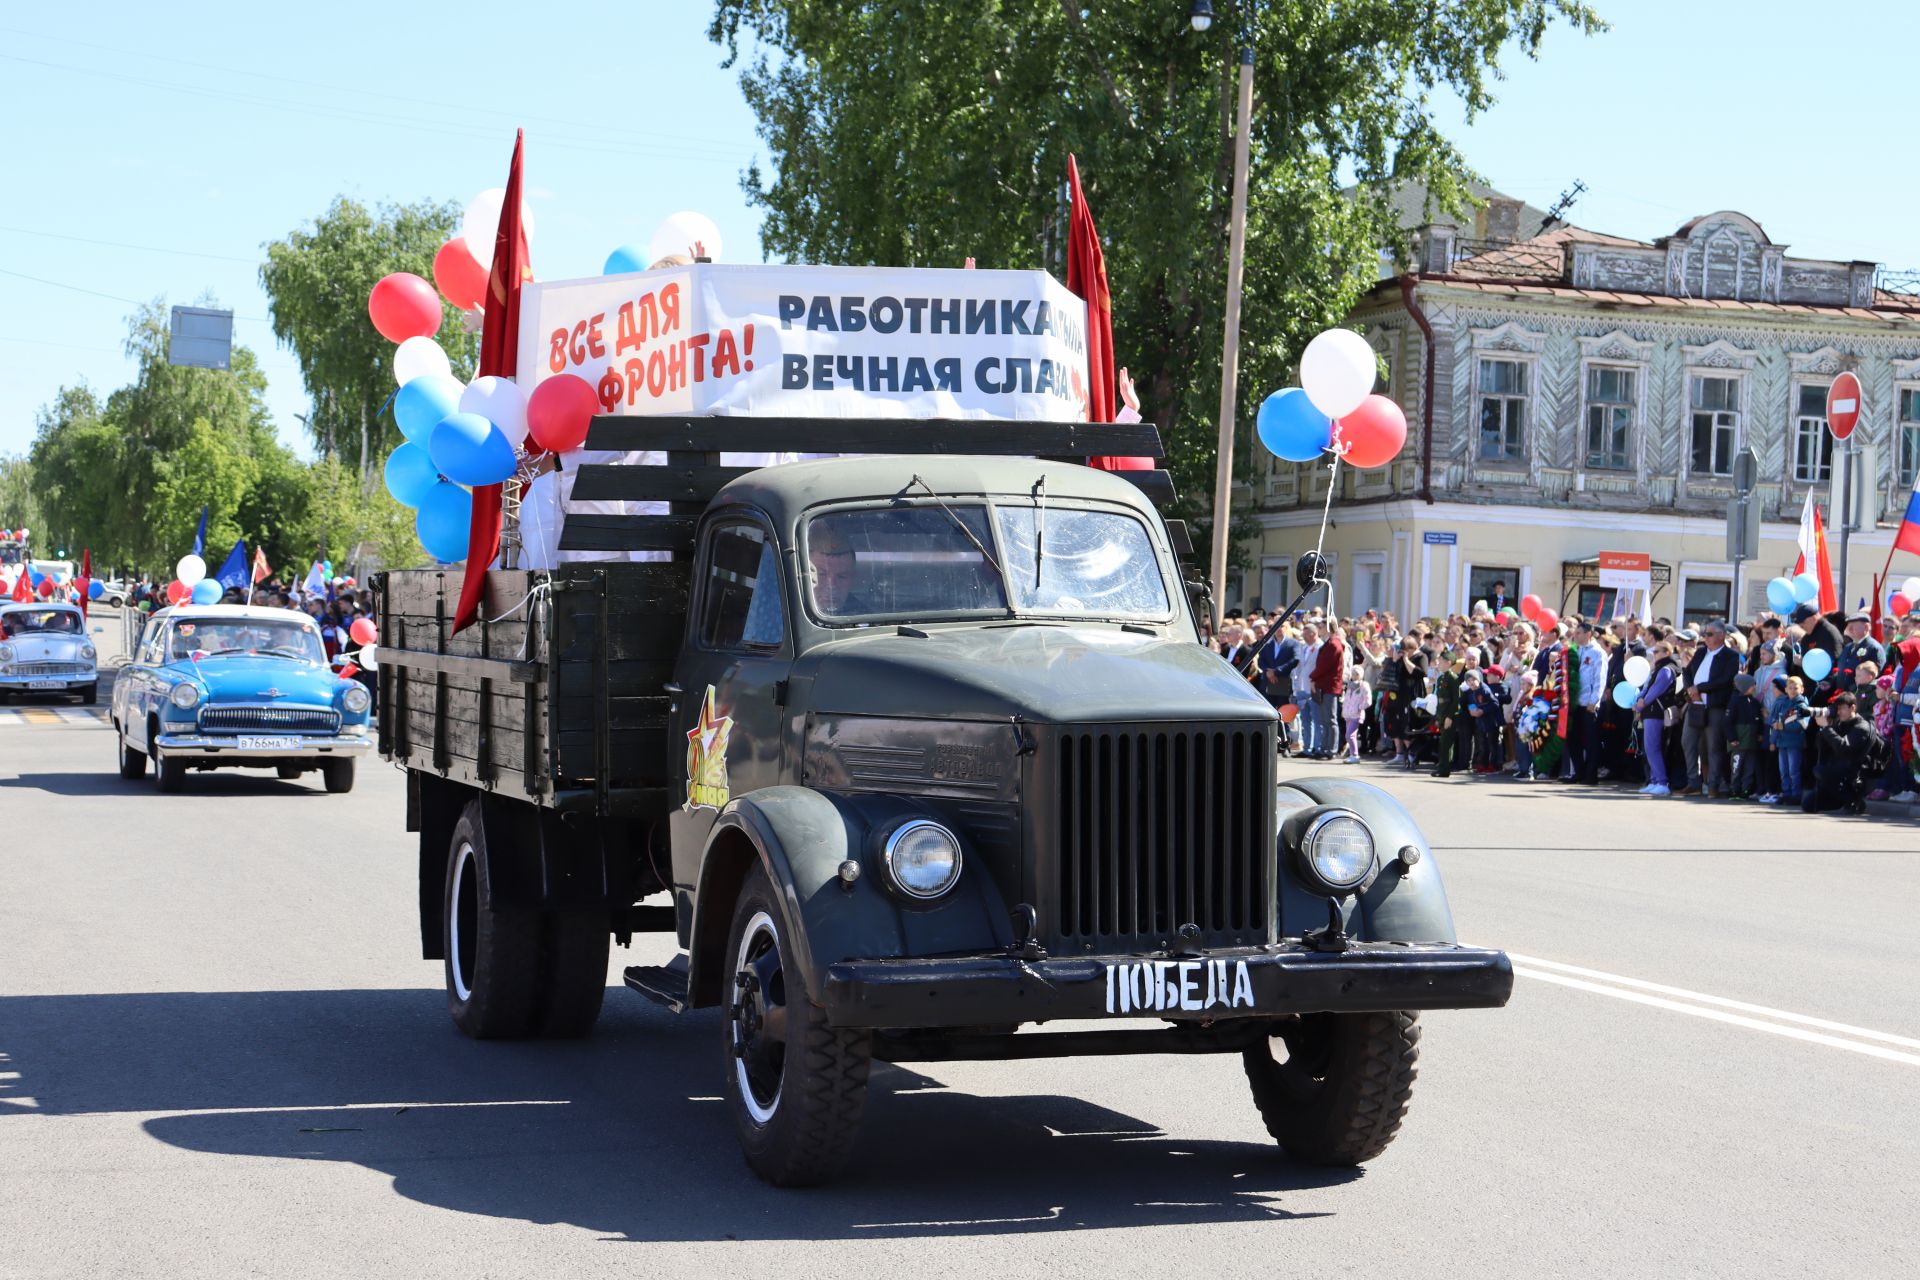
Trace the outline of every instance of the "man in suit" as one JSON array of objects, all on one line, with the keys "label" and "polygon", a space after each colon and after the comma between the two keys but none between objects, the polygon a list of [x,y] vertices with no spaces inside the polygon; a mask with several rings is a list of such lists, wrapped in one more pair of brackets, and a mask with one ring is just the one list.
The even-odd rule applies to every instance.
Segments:
[{"label": "man in suit", "polygon": [[1683,727],[1683,749],[1686,759],[1686,786],[1675,795],[1709,794],[1713,799],[1728,797],[1727,752],[1729,711],[1734,691],[1734,679],[1740,672],[1739,655],[1726,646],[1726,625],[1715,620],[1702,627],[1704,644],[1696,651],[1686,669],[1686,690],[1689,703]]},{"label": "man in suit", "polygon": [[1511,601],[1507,593],[1506,584],[1502,581],[1495,581],[1487,598],[1488,609],[1490,613],[1497,617],[1503,609],[1511,605]]}]

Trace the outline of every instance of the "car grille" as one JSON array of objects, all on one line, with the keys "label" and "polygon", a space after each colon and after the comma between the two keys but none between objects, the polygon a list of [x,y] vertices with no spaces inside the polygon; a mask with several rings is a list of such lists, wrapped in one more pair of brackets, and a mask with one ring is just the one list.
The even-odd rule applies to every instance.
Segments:
[{"label": "car grille", "polygon": [[1275,742],[1270,725],[1211,727],[1149,724],[1062,730],[1054,737],[1051,791],[1058,803],[1054,858],[1039,849],[1041,876],[1053,880],[1052,942],[1072,950],[1092,950],[1104,943],[1164,945],[1183,924],[1195,924],[1205,941],[1266,941],[1272,910]]},{"label": "car grille", "polygon": [[14,674],[29,677],[42,677],[76,675],[84,674],[90,669],[87,665],[78,663],[50,662],[16,664],[13,668]]},{"label": "car grille", "polygon": [[203,732],[243,732],[263,730],[286,732],[331,733],[338,731],[340,718],[337,712],[324,708],[288,707],[212,706],[201,709],[198,725]]}]

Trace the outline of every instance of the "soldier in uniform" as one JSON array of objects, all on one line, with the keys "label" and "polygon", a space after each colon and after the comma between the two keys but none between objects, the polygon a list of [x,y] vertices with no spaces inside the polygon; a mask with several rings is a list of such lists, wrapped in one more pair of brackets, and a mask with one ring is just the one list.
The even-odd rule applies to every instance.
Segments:
[{"label": "soldier in uniform", "polygon": [[1466,659],[1463,653],[1455,653],[1451,657],[1448,667],[1436,681],[1436,720],[1439,732],[1435,773],[1436,777],[1450,777],[1455,749],[1455,722],[1460,714],[1460,689],[1461,677],[1466,667]]}]

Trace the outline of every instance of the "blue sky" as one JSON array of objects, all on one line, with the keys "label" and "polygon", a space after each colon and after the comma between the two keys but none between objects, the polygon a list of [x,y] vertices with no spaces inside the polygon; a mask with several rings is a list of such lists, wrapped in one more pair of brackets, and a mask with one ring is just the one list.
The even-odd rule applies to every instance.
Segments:
[{"label": "blue sky", "polygon": [[[515,124],[526,126],[536,272],[549,279],[595,274],[613,246],[646,239],[666,213],[693,207],[716,219],[729,260],[759,260],[758,217],[739,194],[738,172],[762,152],[733,74],[704,35],[711,7],[702,0],[567,4],[133,5],[116,2],[68,8],[15,6],[0,14],[0,118],[10,122],[0,218],[0,455],[29,446],[34,413],[62,384],[85,380],[104,394],[131,376],[120,346],[130,298],[191,302],[208,292],[237,312],[236,336],[262,356],[281,436],[305,451],[294,416],[307,404],[290,354],[274,347],[256,274],[262,245],[317,215],[341,192],[367,202],[455,199],[503,182]],[[1920,267],[1920,238],[1910,228],[1920,180],[1905,153],[1912,110],[1896,51],[1912,48],[1920,22],[1903,3],[1595,0],[1614,30],[1589,40],[1560,27],[1548,35],[1539,65],[1510,54],[1498,104],[1469,127],[1444,103],[1440,121],[1494,185],[1543,207],[1577,177],[1590,187],[1569,216],[1579,225],[1644,238],[1668,233],[1692,215],[1732,207],[1753,216],[1792,253]]]}]

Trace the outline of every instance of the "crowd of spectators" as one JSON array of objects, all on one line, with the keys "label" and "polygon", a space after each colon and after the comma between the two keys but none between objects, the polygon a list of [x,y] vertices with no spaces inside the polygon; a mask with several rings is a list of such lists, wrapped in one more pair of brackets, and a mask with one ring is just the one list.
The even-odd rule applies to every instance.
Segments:
[{"label": "crowd of spectators", "polygon": [[[363,616],[372,618],[372,600],[361,595],[353,586],[334,587],[318,592],[310,592],[274,577],[255,584],[250,598],[245,588],[227,587],[219,603],[292,609],[307,614],[317,623],[329,661],[358,650],[349,634],[354,621]],[[144,613],[167,606],[164,582],[137,579],[127,592],[130,606]]]},{"label": "crowd of spectators", "polygon": [[1569,617],[1545,628],[1483,600],[1470,613],[1403,624],[1390,613],[1370,610],[1355,618],[1323,611],[1230,613],[1206,642],[1280,710],[1282,754],[1354,764],[1371,757],[1409,768],[1430,767],[1435,775],[1636,787],[1648,797],[1700,797],[1863,813],[1867,799],[1916,800],[1916,707],[1920,705],[1920,613],[1883,621],[1879,640],[1867,613],[1825,614],[1803,604],[1789,618],[1765,613],[1737,629],[1716,618],[1695,625]]}]

